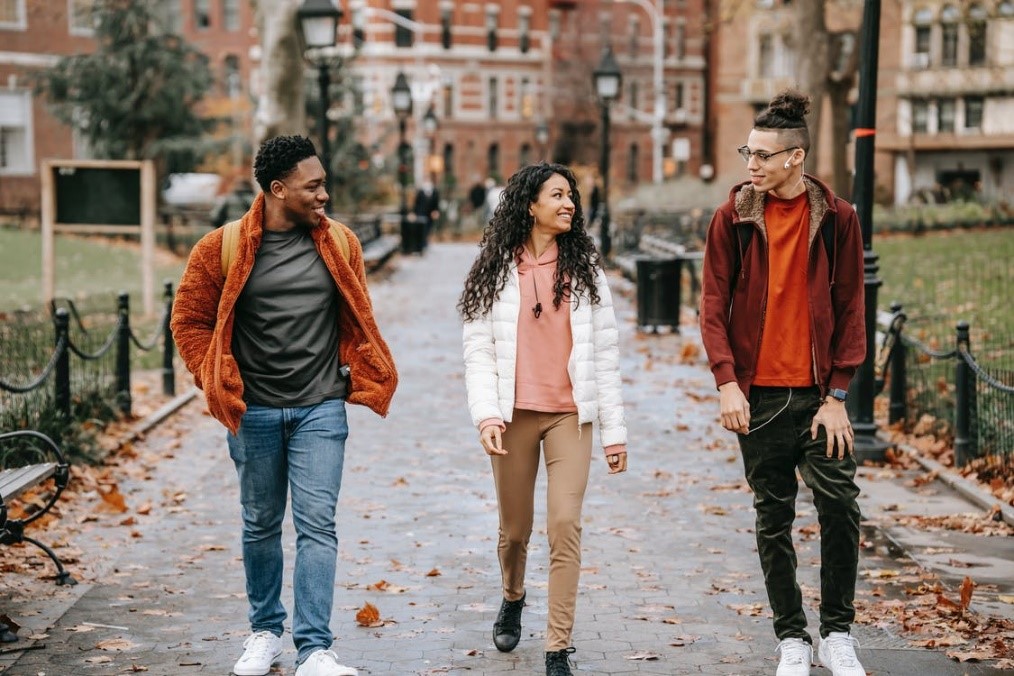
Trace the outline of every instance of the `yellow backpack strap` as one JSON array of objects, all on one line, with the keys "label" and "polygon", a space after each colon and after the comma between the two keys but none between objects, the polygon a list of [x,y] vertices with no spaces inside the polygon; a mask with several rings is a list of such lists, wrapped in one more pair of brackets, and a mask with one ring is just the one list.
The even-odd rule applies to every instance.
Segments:
[{"label": "yellow backpack strap", "polygon": [[329,220],[330,230],[331,235],[337,244],[345,261],[349,261],[350,257],[350,247],[347,236],[344,230],[337,222]]},{"label": "yellow backpack strap", "polygon": [[221,254],[221,265],[223,277],[227,277],[232,262],[238,249],[241,220],[236,220],[228,223],[223,226],[223,236]]}]

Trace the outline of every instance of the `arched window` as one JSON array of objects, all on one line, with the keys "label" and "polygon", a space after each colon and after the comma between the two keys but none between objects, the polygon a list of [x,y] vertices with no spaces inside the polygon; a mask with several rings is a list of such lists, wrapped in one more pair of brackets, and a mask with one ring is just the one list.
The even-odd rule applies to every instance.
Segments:
[{"label": "arched window", "polygon": [[1001,17],[1007,18],[1014,17],[1014,2],[1009,0],[1005,0],[999,4],[997,10],[997,14]]},{"label": "arched window", "polygon": [[976,3],[969,7],[967,24],[969,41],[968,50],[968,66],[981,66],[986,64],[987,13],[983,5]]},{"label": "arched window", "polygon": [[953,67],[957,66],[958,48],[958,24],[960,17],[960,13],[958,9],[952,5],[946,5],[943,9],[941,13],[942,43],[941,48],[941,65],[945,67]]},{"label": "arched window", "polygon": [[487,155],[487,175],[493,177],[496,181],[501,177],[500,164],[500,148],[498,143],[494,142],[488,146]]},{"label": "arched window", "polygon": [[223,92],[230,98],[238,98],[242,92],[242,79],[239,58],[235,55],[230,54],[224,58],[223,67]]},{"label": "arched window", "polygon": [[627,180],[631,183],[636,183],[639,178],[639,146],[635,143],[631,143],[629,149],[627,160]]},{"label": "arched window", "polygon": [[522,167],[526,166],[532,163],[532,145],[526,142],[521,144],[519,152],[519,165]]}]

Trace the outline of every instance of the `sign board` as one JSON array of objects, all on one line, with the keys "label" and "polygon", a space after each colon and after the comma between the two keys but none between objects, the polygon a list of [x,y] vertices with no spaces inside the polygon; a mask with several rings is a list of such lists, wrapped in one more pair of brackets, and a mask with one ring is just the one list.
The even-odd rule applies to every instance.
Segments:
[{"label": "sign board", "polygon": [[141,246],[142,301],[145,315],[154,315],[154,264],[156,193],[154,164],[150,161],[76,160],[44,160],[42,164],[41,187],[41,204],[43,303],[48,304],[53,298],[55,289],[54,238],[56,233],[108,234],[139,235]]},{"label": "sign board", "polygon": [[687,161],[690,159],[691,151],[691,147],[690,140],[686,138],[677,138],[673,140],[672,147],[673,158],[677,161]]}]

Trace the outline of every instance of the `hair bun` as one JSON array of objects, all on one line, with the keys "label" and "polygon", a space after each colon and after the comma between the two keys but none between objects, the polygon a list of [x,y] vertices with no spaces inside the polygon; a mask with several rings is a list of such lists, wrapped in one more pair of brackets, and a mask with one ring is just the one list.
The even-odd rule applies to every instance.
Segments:
[{"label": "hair bun", "polygon": [[810,97],[797,90],[784,90],[775,96],[769,103],[769,111],[789,120],[795,120],[804,121],[806,116],[810,110]]}]

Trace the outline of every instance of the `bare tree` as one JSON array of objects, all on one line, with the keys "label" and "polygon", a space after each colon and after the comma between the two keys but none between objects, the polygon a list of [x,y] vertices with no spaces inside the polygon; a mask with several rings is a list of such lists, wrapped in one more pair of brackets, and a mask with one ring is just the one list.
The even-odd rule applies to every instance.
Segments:
[{"label": "bare tree", "polygon": [[257,0],[257,22],[261,44],[261,79],[262,87],[254,120],[254,148],[266,139],[279,134],[304,134],[306,129],[303,65],[296,15],[300,0]]}]

